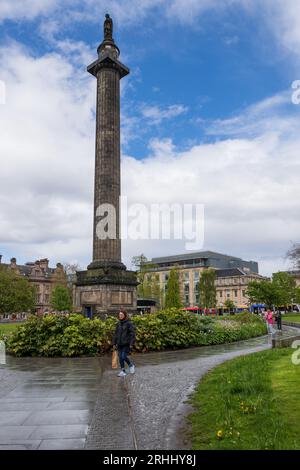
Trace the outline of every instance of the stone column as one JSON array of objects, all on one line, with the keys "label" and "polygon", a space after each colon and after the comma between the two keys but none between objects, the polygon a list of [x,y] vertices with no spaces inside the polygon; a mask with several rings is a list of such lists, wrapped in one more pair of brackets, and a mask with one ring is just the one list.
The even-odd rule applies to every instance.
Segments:
[{"label": "stone column", "polygon": [[[88,268],[92,269],[107,266],[112,266],[126,269],[121,260],[121,246],[119,220],[120,214],[119,202],[120,192],[120,79],[129,73],[129,69],[118,61],[120,50],[115,44],[109,29],[113,25],[108,15],[108,21],[105,31],[105,38],[98,48],[98,59],[88,67],[88,71],[97,78],[96,138],[95,174],[94,193],[94,218],[93,241],[93,261]],[[100,240],[97,231],[97,226],[102,218],[106,219],[106,214],[102,212],[102,217],[98,212],[103,204],[110,204],[115,210],[115,236]]]},{"label": "stone column", "polygon": [[[118,70],[109,67],[100,69],[97,75],[97,100],[96,133],[95,189],[94,196],[94,223],[93,246],[93,263],[104,262],[121,263],[121,246],[119,228],[119,208],[120,186],[120,75]],[[106,203],[110,204],[114,207],[116,216],[116,238],[102,240],[97,237],[96,229],[99,218],[97,215],[97,210],[99,206]]]},{"label": "stone column", "polygon": [[[137,303],[137,281],[135,272],[126,270],[126,266],[121,261],[121,246],[119,221],[120,211],[119,203],[120,191],[120,80],[129,73],[129,69],[118,60],[120,52],[112,37],[113,21],[107,13],[104,25],[104,39],[97,49],[98,59],[86,68],[97,80],[96,131],[94,198],[93,258],[92,262],[85,271],[77,271],[74,293],[74,306],[90,318],[95,315],[117,314],[121,307],[132,313],[136,313]],[[108,204],[114,208],[114,233],[106,237],[99,238],[98,224],[102,221],[100,235],[104,236],[103,221],[107,222],[107,214],[103,209],[99,215],[99,208],[105,209],[104,204]]]}]

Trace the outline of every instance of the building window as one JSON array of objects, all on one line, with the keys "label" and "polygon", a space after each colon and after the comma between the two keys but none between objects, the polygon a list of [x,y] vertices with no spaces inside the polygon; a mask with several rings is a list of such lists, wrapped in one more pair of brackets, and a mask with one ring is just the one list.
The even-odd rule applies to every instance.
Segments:
[{"label": "building window", "polygon": [[230,298],[230,290],[226,290],[226,297],[229,298]]},{"label": "building window", "polygon": [[246,291],[244,289],[242,292],[243,297],[246,297]]},{"label": "building window", "polygon": [[234,292],[235,297],[239,296],[238,295],[238,291],[236,289]]},{"label": "building window", "polygon": [[219,291],[219,296],[222,297],[223,295],[223,291]]}]

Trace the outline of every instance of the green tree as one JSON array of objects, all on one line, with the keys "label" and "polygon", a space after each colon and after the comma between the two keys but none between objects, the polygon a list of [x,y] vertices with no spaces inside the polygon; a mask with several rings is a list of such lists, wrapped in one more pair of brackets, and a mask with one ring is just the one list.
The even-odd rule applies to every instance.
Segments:
[{"label": "green tree", "polygon": [[69,289],[61,285],[56,285],[52,291],[51,296],[51,306],[54,310],[59,311],[70,311],[71,309],[72,304]]},{"label": "green tree", "polygon": [[296,287],[295,292],[295,296],[294,300],[296,304],[300,304],[300,287]]},{"label": "green tree", "polygon": [[175,267],[170,271],[170,275],[167,284],[165,300],[165,308],[173,308],[171,307],[181,308],[182,306],[180,295],[179,277],[178,272]]},{"label": "green tree", "polygon": [[205,308],[214,308],[216,305],[216,288],[215,284],[216,274],[214,269],[207,269],[202,272],[199,282],[200,306],[200,307]]},{"label": "green tree", "polygon": [[278,291],[276,287],[272,282],[263,280],[261,281],[253,281],[249,282],[247,289],[247,295],[251,303],[262,303],[269,307],[273,305],[278,305],[278,302],[280,302]]},{"label": "green tree", "polygon": [[70,297],[71,299],[73,295],[73,286],[76,279],[76,275],[77,271],[81,271],[82,269],[78,263],[65,263],[64,266],[64,273],[65,277],[62,278],[58,284],[65,285],[66,284],[69,291]]},{"label": "green tree", "polygon": [[276,306],[283,306],[287,309],[287,306],[292,304],[295,300],[296,294],[296,280],[289,274],[285,272],[278,272],[273,275],[272,283],[273,283],[277,291],[278,299],[279,304]]},{"label": "green tree", "polygon": [[28,280],[13,270],[5,267],[0,267],[0,313],[4,314],[5,313],[9,314],[33,311],[35,303],[36,292],[36,288],[30,284]]},{"label": "green tree", "polygon": [[229,299],[227,299],[224,304],[224,307],[228,309],[230,310],[228,311],[230,311],[236,308],[236,307],[233,301]]},{"label": "green tree", "polygon": [[150,298],[156,300],[158,306],[162,304],[162,289],[160,288],[159,275],[152,271],[150,271],[158,267],[155,263],[150,263],[144,264],[149,261],[145,255],[141,254],[141,255],[132,257],[132,265],[136,267],[137,271],[137,279],[139,283],[137,289],[137,293],[139,298]]},{"label": "green tree", "polygon": [[148,260],[147,257],[143,254],[140,255],[132,257],[131,264],[137,269],[135,270],[141,271],[143,267],[144,264],[149,261]]}]

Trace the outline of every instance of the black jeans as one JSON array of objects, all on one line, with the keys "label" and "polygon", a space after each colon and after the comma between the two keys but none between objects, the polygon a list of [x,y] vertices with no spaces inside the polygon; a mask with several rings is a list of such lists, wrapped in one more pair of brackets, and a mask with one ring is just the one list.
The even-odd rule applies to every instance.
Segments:
[{"label": "black jeans", "polygon": [[130,367],[132,364],[130,360],[129,361],[128,354],[130,353],[130,349],[129,345],[125,345],[127,346],[118,346],[118,349],[119,361],[121,369],[125,369],[125,361]]}]

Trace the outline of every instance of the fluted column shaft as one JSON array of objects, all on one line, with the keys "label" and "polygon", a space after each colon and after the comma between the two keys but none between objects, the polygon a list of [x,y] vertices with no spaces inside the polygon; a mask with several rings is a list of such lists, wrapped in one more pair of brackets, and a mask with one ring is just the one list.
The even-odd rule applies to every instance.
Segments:
[{"label": "fluted column shaft", "polygon": [[[96,147],[95,170],[94,205],[94,223],[93,246],[93,262],[121,262],[121,249],[119,219],[120,174],[120,73],[116,68],[102,67],[97,74],[97,97],[96,120]],[[115,208],[116,220],[116,239],[99,239],[97,235],[97,224],[100,219],[97,215],[97,211],[100,205],[110,203]]]}]

